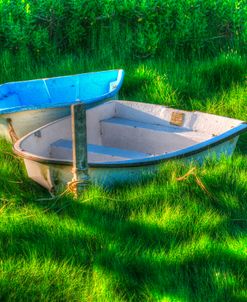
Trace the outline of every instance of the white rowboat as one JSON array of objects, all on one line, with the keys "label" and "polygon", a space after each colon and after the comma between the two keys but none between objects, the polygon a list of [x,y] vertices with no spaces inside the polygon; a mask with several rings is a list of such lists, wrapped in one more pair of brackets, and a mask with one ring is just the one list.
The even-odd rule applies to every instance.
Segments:
[{"label": "white rowboat", "polygon": [[[225,153],[229,157],[234,151],[239,135],[247,130],[247,123],[235,119],[199,112],[191,112],[179,110],[163,106],[144,103],[125,101],[110,101],[86,111],[87,121],[88,173],[92,182],[100,185],[107,186],[127,181],[135,181],[150,173],[155,173],[159,167],[169,160],[176,159],[188,159],[202,162],[205,158],[214,156],[218,157]],[[62,189],[73,179],[72,168],[72,150],[71,115],[46,125],[30,133],[18,141],[14,146],[14,152],[24,159],[29,177],[51,191],[55,189]]]}]

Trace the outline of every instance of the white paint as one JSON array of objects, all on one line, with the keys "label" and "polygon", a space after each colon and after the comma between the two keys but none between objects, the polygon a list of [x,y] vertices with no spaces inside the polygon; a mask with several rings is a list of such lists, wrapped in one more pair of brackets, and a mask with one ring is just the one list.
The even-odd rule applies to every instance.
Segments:
[{"label": "white paint", "polygon": [[[59,119],[66,116],[70,115],[70,106],[63,107],[58,107],[42,109],[34,110],[30,110],[10,113],[6,114],[2,114],[0,118],[0,136],[10,141],[12,140],[9,134],[8,124],[7,119],[11,119],[13,128],[18,138],[20,138],[24,136],[35,129],[37,129],[51,122]],[[98,125],[94,122],[94,118],[91,118],[91,114],[89,112],[89,118],[93,127]],[[106,115],[104,115],[106,119],[112,114],[108,113],[107,104],[105,104]],[[109,110],[115,110],[113,105],[109,105]],[[97,109],[94,114],[97,115]]]},{"label": "white paint", "polygon": [[[167,163],[164,162],[157,165],[152,165],[136,167],[106,168],[88,168],[89,175],[93,183],[100,185],[109,187],[117,183],[130,182],[135,182],[143,178],[155,175],[160,168]],[[25,163],[29,177],[41,185],[49,190],[57,189],[55,190],[64,190],[73,177],[72,166],[64,165],[44,164],[30,160],[25,160]],[[223,154],[229,156],[233,153],[238,137],[236,137],[233,142],[227,142],[217,146],[208,151],[202,152],[190,157],[186,158],[186,161],[202,162],[206,159],[213,158],[219,159]]]},{"label": "white paint", "polygon": [[[215,137],[215,133],[221,135],[235,127],[241,125],[241,121],[204,113],[181,111],[185,114],[183,127],[170,125],[171,113],[177,110],[163,106],[123,101],[112,101],[86,111],[87,124],[89,171],[92,182],[107,186],[117,182],[140,180],[143,175],[155,173],[159,167],[165,163],[160,163],[159,157],[165,154],[169,155],[179,150],[183,153],[189,148],[208,141]],[[25,159],[28,175],[34,180],[50,190],[54,187],[64,186],[72,179],[71,118],[68,116],[44,126],[37,130],[32,132],[16,143],[14,147],[17,153],[27,158],[31,155],[32,159]],[[236,136],[230,140],[217,145],[212,145],[210,149],[201,151],[196,154],[186,156],[186,160],[195,160],[201,162],[207,157],[219,157],[223,154],[230,156],[234,151],[238,137]],[[108,167],[89,167],[93,163],[108,163]],[[145,159],[153,158],[152,164],[146,165],[140,163]],[[137,166],[126,166],[130,160],[136,160]],[[48,164],[42,164],[39,160],[47,160]],[[56,164],[48,162],[55,159]],[[120,167],[113,166],[115,161]],[[61,164],[65,160],[67,165]],[[157,164],[155,162],[158,153]]]},{"label": "white paint", "polygon": [[70,114],[70,107],[63,107],[61,108],[52,108],[48,109],[36,110],[24,111],[1,115],[0,124],[0,135],[10,141],[11,141],[11,137],[9,136],[7,119],[11,118],[13,128],[17,136],[20,138],[37,128],[38,128],[50,122],[61,118]]}]

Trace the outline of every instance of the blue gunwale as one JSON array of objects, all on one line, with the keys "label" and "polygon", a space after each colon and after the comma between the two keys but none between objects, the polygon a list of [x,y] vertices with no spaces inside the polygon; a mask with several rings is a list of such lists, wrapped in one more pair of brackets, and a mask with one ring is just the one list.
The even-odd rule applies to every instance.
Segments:
[{"label": "blue gunwale", "polygon": [[[180,159],[186,158],[200,153],[225,142],[247,131],[247,123],[245,121],[239,125],[219,135],[205,141],[183,149],[165,154],[154,156],[149,157],[141,159],[125,160],[111,162],[95,163],[88,163],[89,168],[120,168],[141,167],[145,166],[156,165],[169,160]],[[14,152],[19,156],[23,158],[46,164],[69,165],[73,164],[71,160],[66,160],[52,159],[48,157],[44,157],[33,155],[25,151],[20,148],[20,143],[28,136],[34,132],[38,130],[38,129],[23,137],[14,147]],[[49,123],[51,124],[55,122]]]},{"label": "blue gunwale", "polygon": [[[6,114],[20,112],[30,110],[39,110],[53,108],[59,108],[66,107],[78,102],[78,101],[86,103],[87,107],[88,108],[99,104],[105,100],[113,97],[117,94],[121,87],[123,82],[124,76],[124,70],[120,69],[113,69],[115,70],[110,70],[95,72],[91,72],[87,73],[64,76],[49,78],[37,79],[26,81],[11,82],[5,83],[0,85],[0,114]],[[118,76],[112,76],[112,80],[108,78],[108,83],[113,82],[117,82],[116,87],[111,91],[108,87],[108,91],[99,95],[95,97],[87,98],[80,99],[75,97],[73,101],[63,102],[53,102],[52,99],[47,99],[47,101],[43,103],[35,104],[27,104],[5,107],[1,108],[1,101],[8,98],[10,96],[12,96],[16,93],[12,92],[8,95],[4,95],[7,93],[2,92],[2,98],[1,95],[1,90],[3,90],[7,87],[11,85],[28,85],[42,81],[44,84],[44,88],[47,88],[46,81],[59,80],[59,79],[66,80],[66,78],[71,80],[72,78],[76,79],[83,75],[85,78],[88,74],[90,76],[94,75],[94,74],[98,76],[102,75],[102,78],[106,74],[110,75],[111,73],[116,75],[116,71]],[[47,91],[48,96],[45,97],[49,97],[49,91]],[[42,99],[42,95],[40,98]]]}]

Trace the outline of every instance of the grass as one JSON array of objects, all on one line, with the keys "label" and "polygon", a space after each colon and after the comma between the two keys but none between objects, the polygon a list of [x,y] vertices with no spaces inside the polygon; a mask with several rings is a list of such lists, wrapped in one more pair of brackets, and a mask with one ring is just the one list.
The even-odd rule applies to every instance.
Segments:
[{"label": "grass", "polygon": [[57,50],[64,52],[80,50],[87,50],[91,53],[98,49],[104,50],[105,46],[110,46],[114,55],[125,52],[130,56],[142,58],[158,55],[169,49],[178,55],[185,53],[186,57],[201,56],[209,54],[215,55],[224,50],[237,50],[242,53],[246,53],[246,19],[247,15],[244,0],[221,0],[217,1],[207,0],[189,0],[185,1],[179,0],[175,2],[171,0],[164,1],[160,0],[126,0],[120,2],[116,0],[89,0],[85,2],[78,0],[69,1],[25,0],[12,2],[0,0],[0,30],[1,48],[10,50],[14,52],[28,48],[34,56],[45,53],[53,54]]},{"label": "grass", "polygon": [[[76,201],[69,195],[51,199],[47,192],[28,179],[22,161],[12,154],[10,145],[1,140],[0,150],[0,301],[173,301],[224,301],[239,302],[247,300],[246,280],[247,276],[247,203],[247,135],[241,137],[235,154],[231,159],[223,158],[219,161],[210,160],[202,166],[186,165],[180,162],[171,162],[163,166],[156,177],[137,184],[116,187],[109,191],[93,186]],[[123,67],[126,71],[126,78],[120,97],[140,101],[166,104],[179,108],[205,111],[247,120],[247,105],[245,75],[246,58],[235,55],[222,55],[212,60],[192,61],[175,61],[171,57],[141,61],[124,60],[120,58],[108,57],[104,53],[96,57],[90,57],[67,55],[37,64],[24,54],[16,59],[6,52],[0,58],[3,70],[0,76],[0,82],[77,73],[102,69]],[[181,177],[194,168],[189,177]]]}]

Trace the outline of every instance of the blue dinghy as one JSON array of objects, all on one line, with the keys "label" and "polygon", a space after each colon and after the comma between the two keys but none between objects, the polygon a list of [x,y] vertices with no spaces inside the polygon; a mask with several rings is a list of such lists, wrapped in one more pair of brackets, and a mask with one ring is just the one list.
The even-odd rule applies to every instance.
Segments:
[{"label": "blue dinghy", "polygon": [[18,82],[13,82],[0,85],[0,136],[4,137],[10,140],[14,141],[33,130],[59,118],[66,116],[70,114],[70,106],[74,103],[81,101],[86,103],[90,107],[94,106],[104,101],[117,98],[117,94],[122,85],[124,74],[124,70],[112,70],[106,71],[87,73],[75,75]]}]

